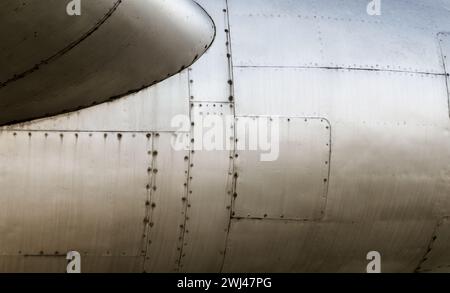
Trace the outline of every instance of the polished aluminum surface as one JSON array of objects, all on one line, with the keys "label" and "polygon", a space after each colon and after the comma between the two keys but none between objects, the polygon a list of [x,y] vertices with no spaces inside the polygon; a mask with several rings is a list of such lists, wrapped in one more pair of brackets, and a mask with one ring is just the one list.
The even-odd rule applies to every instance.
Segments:
[{"label": "polished aluminum surface", "polygon": [[[162,82],[121,99],[71,113],[4,127],[0,136],[1,187],[0,198],[0,271],[64,271],[66,250],[81,251],[84,272],[221,272],[365,272],[369,250],[382,253],[382,272],[420,272],[449,271],[450,203],[450,130],[449,107],[450,1],[382,1],[382,15],[370,17],[366,12],[367,0],[322,0],[312,1],[278,0],[197,0],[215,22],[216,38],[206,54],[190,67]],[[233,128],[249,120],[267,117],[280,118],[280,160],[266,163],[258,161],[259,153],[243,150],[196,150],[193,141],[186,150],[176,151],[170,144],[178,129],[171,124],[172,117],[183,113],[193,118],[214,113],[234,117]],[[103,66],[123,68],[124,64],[107,55]],[[210,28],[207,24],[204,30],[193,28],[193,35],[209,38]],[[124,88],[119,77],[113,81],[119,90]],[[83,29],[83,24],[74,24],[73,33]],[[186,133],[195,132],[199,125],[195,124]],[[130,17],[130,12],[124,11],[122,21]],[[169,1],[154,1],[155,6]],[[146,78],[138,74],[129,78]],[[43,97],[51,94],[43,90]]]}]

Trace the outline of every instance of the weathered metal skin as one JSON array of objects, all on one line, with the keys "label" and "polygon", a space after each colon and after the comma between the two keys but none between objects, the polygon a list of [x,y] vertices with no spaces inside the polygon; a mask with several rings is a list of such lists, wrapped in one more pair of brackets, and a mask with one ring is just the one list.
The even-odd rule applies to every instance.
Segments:
[{"label": "weathered metal skin", "polygon": [[[450,271],[450,191],[449,82],[450,24],[449,1],[382,1],[381,16],[368,16],[365,0],[323,0],[309,1],[285,0],[198,0],[200,4],[213,19],[217,30],[215,41],[203,57],[187,69],[158,84],[118,100],[71,113],[3,127],[0,138],[0,271],[39,272],[66,271],[65,252],[75,250],[82,254],[82,272],[364,272],[368,262],[365,257],[369,251],[381,252],[382,272],[423,272]],[[234,127],[249,120],[267,116],[280,117],[280,158],[272,162],[259,162],[259,152],[237,150],[211,151],[189,149],[177,152],[170,144],[176,130],[171,123],[172,117],[182,114],[193,117],[206,114],[235,115]],[[115,89],[124,89],[119,78],[114,78]],[[173,1],[147,1],[156,5]],[[129,12],[124,11],[122,21],[126,21]],[[44,90],[41,97],[53,97]],[[186,51],[176,48],[179,55]],[[129,78],[144,78],[138,74]]]},{"label": "weathered metal skin", "polygon": [[69,16],[65,8],[71,1],[49,0],[44,1],[32,0],[21,1],[5,0],[0,3],[0,33],[2,37],[0,48],[0,125],[58,114],[83,108],[117,98],[152,85],[186,68],[202,55],[213,40],[215,31],[212,20],[196,3],[189,0],[170,1],[146,0],[131,1],[125,0],[89,0],[81,1],[81,16]]}]

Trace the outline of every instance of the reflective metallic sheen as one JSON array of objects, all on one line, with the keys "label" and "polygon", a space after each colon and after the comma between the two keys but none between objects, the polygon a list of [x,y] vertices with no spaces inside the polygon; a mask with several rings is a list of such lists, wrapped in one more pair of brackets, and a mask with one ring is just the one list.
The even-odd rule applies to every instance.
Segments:
[{"label": "reflective metallic sheen", "polygon": [[[381,253],[381,272],[450,272],[450,129],[449,108],[450,0],[422,1],[382,1],[381,16],[368,16],[366,0],[198,0],[203,9],[190,1],[134,0],[122,2],[103,25],[80,45],[36,71],[0,88],[1,123],[40,116],[107,100],[181,71],[168,79],[126,97],[74,112],[3,127],[0,137],[0,272],[65,272],[65,253],[71,249],[81,252],[82,272],[366,272],[368,251]],[[280,117],[280,159],[274,162],[259,162],[259,153],[236,149],[221,151],[194,150],[192,141],[184,151],[177,151],[170,145],[177,129],[171,123],[172,117],[182,114],[192,116],[205,115],[234,116],[233,129],[246,121],[263,117]],[[47,28],[54,36],[38,33],[45,40],[33,42],[33,33],[22,18],[14,15],[12,0],[0,3],[0,23],[14,16],[23,22],[15,37],[9,24],[10,47],[0,44],[1,75],[3,81],[47,58],[87,32],[116,4],[106,0],[88,4],[85,19],[66,19],[54,11],[43,11],[41,17],[54,19]],[[195,56],[200,57],[215,35],[207,14],[212,17],[217,32],[213,45],[191,66]],[[194,124],[186,135],[200,127]]]}]

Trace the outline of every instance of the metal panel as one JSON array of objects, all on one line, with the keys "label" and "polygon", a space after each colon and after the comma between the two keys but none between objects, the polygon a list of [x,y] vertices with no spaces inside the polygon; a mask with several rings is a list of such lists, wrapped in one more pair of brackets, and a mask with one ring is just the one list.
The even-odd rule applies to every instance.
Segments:
[{"label": "metal panel", "polygon": [[32,132],[1,132],[0,159],[2,166],[9,166],[0,170],[0,220],[0,246],[2,255],[34,255],[64,253],[70,250],[76,250],[85,254],[101,256],[141,256],[145,213],[145,202],[147,194],[149,156],[148,152],[151,148],[151,138],[147,138],[146,133],[114,133]]},{"label": "metal panel", "polygon": [[438,39],[440,44],[441,50],[441,55],[443,60],[443,64],[445,72],[446,72],[447,80],[446,86],[447,86],[448,97],[449,117],[450,115],[450,33],[439,33],[438,35]]},{"label": "metal panel", "polygon": [[300,116],[325,117],[329,119],[334,126],[334,121],[370,122],[385,123],[389,122],[439,126],[444,128],[448,123],[448,111],[447,92],[444,76],[386,72],[315,69],[281,68],[236,68],[235,73],[236,116],[255,115],[279,115],[291,117]]},{"label": "metal panel", "polygon": [[[271,146],[279,149],[279,156],[275,161],[262,162],[260,156],[263,151],[239,150],[236,162],[237,182],[236,187],[237,197],[234,202],[233,213],[235,217],[275,219],[317,220],[324,217],[329,176],[331,144],[331,127],[326,119],[314,118],[284,118],[274,117],[277,121],[276,125],[269,121],[269,130],[278,126],[279,141],[272,137],[272,144],[279,143],[279,146]],[[256,117],[237,117],[238,141],[244,140],[248,142],[251,135],[248,131],[239,131],[255,121],[261,124]]]},{"label": "metal panel", "polygon": [[[183,248],[181,257],[180,270],[184,272],[217,272],[221,269],[230,217],[231,196],[232,188],[232,178],[231,174],[233,161],[229,150],[213,150],[197,149],[192,152],[190,160],[190,174],[188,203],[186,213],[186,218]],[[224,118],[232,114],[231,104],[200,104],[194,103],[192,109],[193,122],[200,115],[217,115]],[[203,133],[208,130],[200,128],[199,133]],[[197,122],[195,127],[201,127]]]},{"label": "metal panel", "polygon": [[151,210],[150,215],[150,220],[148,244],[145,265],[145,272],[170,272],[178,269],[178,264],[182,242],[180,238],[182,236],[184,220],[185,207],[187,194],[187,185],[189,162],[189,140],[187,140],[186,150],[177,151],[172,147],[171,142],[175,137],[175,133],[157,133],[154,138],[154,158],[150,172],[154,174],[154,178],[151,189],[151,197],[148,204]]},{"label": "metal panel", "polygon": [[194,101],[227,102],[229,99],[230,93],[228,81],[230,78],[229,61],[227,45],[228,40],[225,31],[228,27],[227,17],[228,17],[226,0],[199,0],[198,3],[207,11],[214,21],[216,28],[216,37],[212,45],[200,60],[190,67],[191,91],[191,96]]},{"label": "metal panel", "polygon": [[[90,1],[83,5],[83,17],[67,17],[66,11],[67,1],[53,0],[46,0],[44,4],[40,1],[26,0],[22,1],[10,0],[5,0],[0,2],[0,35],[2,35],[2,41],[0,44],[0,52],[2,68],[0,72],[0,83],[1,83],[16,75],[23,73],[42,61],[63,50],[67,45],[77,41],[86,33],[97,25],[99,21],[103,18],[114,5],[117,0]],[[11,31],[11,26],[14,26],[14,32]],[[17,15],[23,15],[27,17],[17,17]],[[45,4],[46,9],[42,9]],[[33,25],[37,23],[42,25]]]},{"label": "metal panel", "polygon": [[[76,110],[115,99],[140,90],[164,80],[188,67],[202,55],[214,40],[214,29],[213,22],[201,7],[191,0],[166,1],[152,0],[135,0],[133,1],[117,1],[117,7],[104,17],[102,22],[83,38],[72,44],[51,60],[45,60],[22,75],[17,76],[0,85],[0,105],[1,111],[0,124],[10,124],[37,118],[46,117]],[[10,20],[28,16],[18,13],[10,13]],[[30,23],[43,26],[54,19],[47,19],[47,22],[36,24],[33,18],[29,18]],[[10,24],[9,32],[13,33],[15,27]],[[86,1],[85,7],[93,1]]]},{"label": "metal panel", "polygon": [[[66,254],[55,256],[56,255],[34,256],[0,256],[0,272],[5,273],[66,273],[67,265]],[[106,273],[137,273],[142,272],[143,257],[106,256],[97,256],[81,255],[81,273],[95,273],[100,271]]]},{"label": "metal panel", "polygon": [[291,221],[253,220],[232,220],[223,272],[258,272],[365,272],[368,262],[365,257],[369,251],[377,251],[381,253],[382,259],[382,272],[414,272],[418,261],[424,252],[435,223],[434,221],[386,221],[346,223],[318,223]]},{"label": "metal panel", "polygon": [[[233,65],[238,66],[304,66],[308,65],[311,66],[321,64],[321,50],[323,50],[317,31],[317,23],[314,19],[286,16],[281,17],[275,14],[243,14],[241,11],[242,6],[246,6],[246,1],[241,1],[230,1],[230,28],[232,41],[233,57]],[[259,33],[254,33],[258,31],[262,31]]]},{"label": "metal panel", "polygon": [[429,239],[429,243],[420,263],[417,268],[417,272],[450,272],[450,257],[448,253],[450,246],[450,220],[447,216],[438,221],[434,230],[433,235]]},{"label": "metal panel", "polygon": [[[344,10],[340,1],[301,1],[283,0],[279,1],[261,0],[242,1],[230,0],[230,16],[234,66],[288,66],[360,68],[442,73],[440,61],[438,57],[435,39],[437,31],[434,23],[429,21],[429,14],[442,18],[445,14],[438,7],[414,5],[404,1],[384,1],[382,15],[378,17],[368,16],[366,8],[369,1],[346,1]],[[264,34],[254,34],[260,27],[264,27]]]},{"label": "metal panel", "polygon": [[[37,273],[41,272],[46,273],[66,273],[67,261],[64,254],[60,256],[50,257],[36,257],[14,256],[0,256],[0,272],[5,273]],[[83,261],[81,267],[83,273]]]},{"label": "metal panel", "polygon": [[367,122],[358,124],[350,123],[333,123],[333,135],[332,159],[326,216],[326,220],[343,222],[356,221],[397,221],[428,220],[450,214],[450,201],[448,195],[450,191],[450,147],[449,132],[447,127],[426,126],[413,123],[404,124],[383,122]]},{"label": "metal panel", "polygon": [[189,115],[189,103],[188,76],[185,70],[183,72],[172,77],[158,84],[134,94],[128,96],[122,99],[88,108],[83,110],[54,117],[42,119],[9,127],[4,127],[4,129],[32,129],[37,130],[106,131],[116,130],[127,131],[166,131],[175,130],[171,125],[171,119],[177,115]]}]

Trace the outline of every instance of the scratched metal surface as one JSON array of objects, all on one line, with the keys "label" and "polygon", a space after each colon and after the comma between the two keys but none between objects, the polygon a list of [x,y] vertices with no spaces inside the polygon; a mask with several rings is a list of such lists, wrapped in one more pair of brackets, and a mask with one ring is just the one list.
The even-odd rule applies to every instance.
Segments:
[{"label": "scratched metal surface", "polygon": [[[382,16],[367,16],[365,0],[330,0],[308,1],[280,0],[203,0],[198,1],[213,18],[217,31],[213,45],[201,59],[190,68],[155,86],[122,99],[80,111],[4,128],[0,138],[0,163],[8,168],[2,170],[0,198],[3,207],[0,245],[1,271],[65,271],[65,261],[54,252],[63,253],[65,249],[84,250],[82,271],[166,272],[364,272],[367,262],[365,258],[368,251],[377,250],[382,254],[382,272],[422,272],[449,271],[450,161],[448,67],[448,35],[440,32],[450,32],[449,1],[383,1]],[[215,113],[240,119],[279,116],[290,120],[282,123],[282,146],[281,160],[266,168],[251,152],[195,150],[192,142],[189,149],[177,152],[169,146],[175,130],[170,121],[175,114],[206,115]],[[90,153],[88,137],[75,144],[75,132],[81,136],[90,131],[101,137],[107,131],[111,149],[105,154],[97,154],[105,142],[95,139]],[[125,184],[117,191],[100,179],[115,172],[123,173],[115,184]],[[71,214],[74,205],[85,207],[84,213],[100,212],[97,220]],[[128,158],[135,153],[135,160],[126,160],[112,171],[103,159],[105,155],[114,162],[120,157]],[[91,176],[69,169],[79,161]],[[325,185],[326,178],[326,206],[317,198]],[[313,119],[312,129],[300,124],[299,118]],[[77,184],[71,185],[56,178],[68,175]],[[116,133],[122,133],[123,149],[111,151],[120,144]],[[45,131],[56,137],[46,144]],[[72,232],[70,237],[55,236],[68,230]],[[45,203],[49,199],[58,200],[56,207]],[[60,145],[59,134],[64,130],[64,142]],[[321,128],[322,118],[330,128]],[[90,197],[75,196],[89,191]],[[105,221],[111,218],[119,227]],[[151,145],[145,142],[149,133]],[[327,157],[329,166],[322,165]],[[31,229],[39,226],[40,233]]]}]

